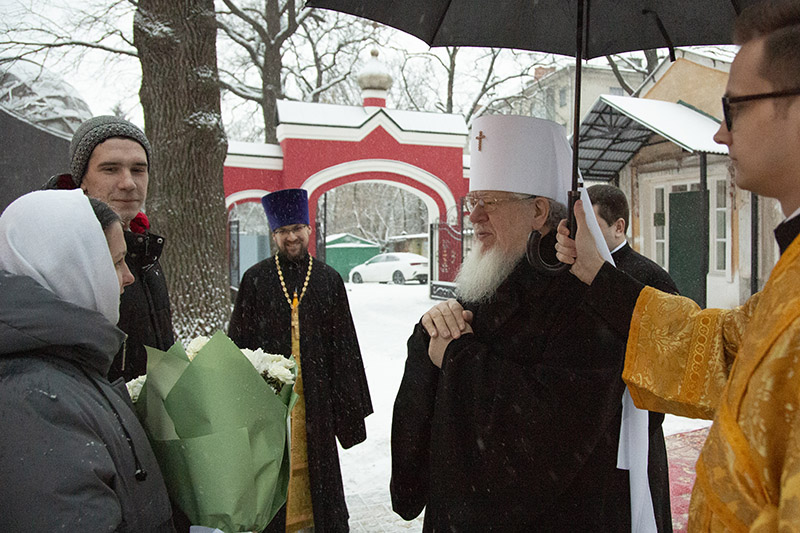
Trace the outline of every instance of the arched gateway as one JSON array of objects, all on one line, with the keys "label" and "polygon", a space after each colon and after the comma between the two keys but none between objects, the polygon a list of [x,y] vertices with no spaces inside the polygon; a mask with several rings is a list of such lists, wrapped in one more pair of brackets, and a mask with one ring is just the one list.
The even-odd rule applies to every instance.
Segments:
[{"label": "arched gateway", "polygon": [[[428,207],[429,223],[448,222],[458,225],[460,200],[468,191],[464,153],[468,132],[463,116],[387,109],[385,103],[391,78],[382,77],[375,64],[377,60],[373,52],[373,58],[358,78],[364,92],[364,106],[353,106],[285,101],[278,101],[278,146],[230,141],[224,172],[224,189],[228,208],[242,202],[258,202],[265,193],[284,188],[303,188],[308,191],[311,226],[315,227],[317,200],[327,191],[348,183],[371,181],[388,182],[416,194]],[[315,251],[315,235],[311,235],[310,248]],[[454,270],[451,265],[445,267],[445,273]]]}]

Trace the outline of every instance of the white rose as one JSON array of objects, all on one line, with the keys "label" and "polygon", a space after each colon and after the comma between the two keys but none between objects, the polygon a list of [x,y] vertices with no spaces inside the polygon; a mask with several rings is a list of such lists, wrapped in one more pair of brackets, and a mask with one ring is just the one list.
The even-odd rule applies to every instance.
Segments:
[{"label": "white rose", "polygon": [[294,376],[290,369],[281,364],[274,364],[269,367],[268,372],[270,376],[278,380],[282,383],[286,384],[290,384],[294,382]]},{"label": "white rose", "polygon": [[146,375],[142,375],[126,383],[127,388],[130,396],[133,403],[136,403],[141,392],[143,386],[146,380]]},{"label": "white rose", "polygon": [[207,337],[202,335],[195,338],[190,342],[186,348],[186,354],[191,362],[197,354],[210,339]]}]

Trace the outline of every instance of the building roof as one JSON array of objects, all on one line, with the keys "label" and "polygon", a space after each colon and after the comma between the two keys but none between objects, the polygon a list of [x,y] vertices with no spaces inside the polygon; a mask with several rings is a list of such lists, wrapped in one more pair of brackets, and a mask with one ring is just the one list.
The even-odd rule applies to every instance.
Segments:
[{"label": "building roof", "polygon": [[379,244],[364,238],[348,233],[338,233],[334,234],[326,235],[326,247],[378,247]]},{"label": "building roof", "polygon": [[429,238],[429,233],[419,233],[415,234],[406,234],[388,237],[388,242],[396,241],[400,241],[412,239],[425,239]]},{"label": "building roof", "polygon": [[324,103],[315,103],[280,100],[277,102],[279,123],[286,124],[351,128],[358,128],[362,126],[377,114],[383,113],[402,130],[429,133],[464,135],[468,134],[466,123],[461,115],[400,110],[377,107],[349,106]]},{"label": "building roof", "polygon": [[26,60],[17,60],[4,63],[0,71],[0,108],[16,118],[59,137],[69,140],[82,122],[92,117],[91,110],[75,89],[58,75],[33,62]]},{"label": "building roof", "polygon": [[620,96],[601,95],[581,123],[579,142],[579,165],[585,179],[606,181],[614,179],[620,171],[643,146],[653,143],[654,136],[659,136],[691,153],[727,154],[727,147],[714,142],[713,136],[720,125],[716,120],[684,104]]}]

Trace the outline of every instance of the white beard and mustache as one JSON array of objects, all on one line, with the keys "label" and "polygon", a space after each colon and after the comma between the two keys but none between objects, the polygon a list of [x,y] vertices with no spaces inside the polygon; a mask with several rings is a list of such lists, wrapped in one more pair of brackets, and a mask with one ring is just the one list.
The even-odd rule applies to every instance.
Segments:
[{"label": "white beard and mustache", "polygon": [[456,294],[463,302],[479,304],[487,302],[495,293],[500,284],[505,280],[514,269],[524,254],[524,250],[517,252],[508,252],[501,250],[496,246],[484,252],[480,245],[470,253],[462,264],[455,281],[457,285]]}]

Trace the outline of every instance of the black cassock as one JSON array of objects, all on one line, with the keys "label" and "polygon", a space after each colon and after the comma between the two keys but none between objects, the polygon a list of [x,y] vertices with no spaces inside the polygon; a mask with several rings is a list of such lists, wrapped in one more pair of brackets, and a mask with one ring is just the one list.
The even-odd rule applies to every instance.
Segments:
[{"label": "black cassock", "polygon": [[[336,440],[346,449],[366,439],[364,418],[373,411],[362,360],[343,281],[336,271],[322,262],[314,260],[308,286],[299,306],[300,336],[300,351],[306,406],[307,451],[315,530],[319,532],[348,531],[348,514],[344,497]],[[273,256],[249,268],[242,279],[231,320],[229,336],[240,348],[261,349],[270,353],[291,354],[291,310],[281,287]],[[280,264],[290,296],[295,289],[300,296],[308,267],[308,258],[296,264],[282,255]],[[284,515],[280,512],[271,525],[282,531],[282,524],[275,524]]]},{"label": "black cassock", "polygon": [[427,354],[429,338],[419,323],[408,342],[408,358],[393,414],[391,493],[394,511],[409,520],[425,509],[424,531],[623,531],[630,532],[630,506],[628,472],[616,468],[623,390],[621,375],[626,341],[607,327],[604,320],[581,302],[587,287],[567,272],[556,277],[543,277],[522,260],[488,304],[466,307],[474,311],[473,332],[449,343],[441,370],[432,365]]},{"label": "black cassock", "polygon": [[[668,469],[668,460],[662,425],[664,420],[664,413],[650,412],[649,417],[648,473],[650,489],[655,511],[657,525],[659,533],[672,532],[672,527]],[[675,294],[679,292],[674,282],[667,272],[655,262],[633,250],[627,242],[611,255],[617,268],[644,284],[665,292]]]}]

